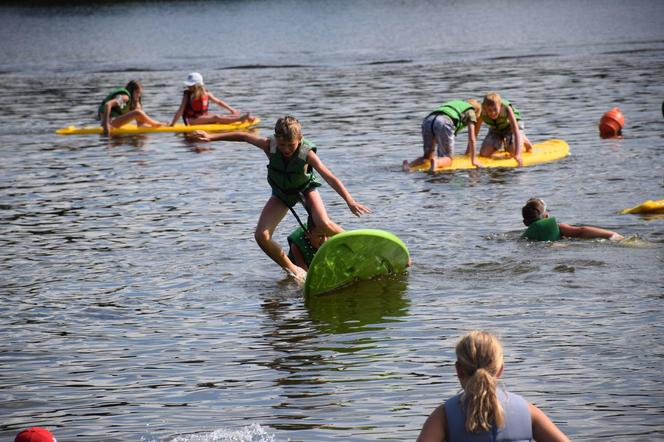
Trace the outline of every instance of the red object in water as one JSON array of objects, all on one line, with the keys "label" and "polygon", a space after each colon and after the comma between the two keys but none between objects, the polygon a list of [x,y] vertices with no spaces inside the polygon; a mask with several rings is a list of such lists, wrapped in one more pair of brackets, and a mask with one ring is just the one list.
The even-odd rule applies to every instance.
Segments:
[{"label": "red object in water", "polygon": [[600,120],[599,124],[600,138],[614,138],[622,136],[622,131],[625,121],[624,115],[622,113],[619,108],[615,107],[604,114]]}]

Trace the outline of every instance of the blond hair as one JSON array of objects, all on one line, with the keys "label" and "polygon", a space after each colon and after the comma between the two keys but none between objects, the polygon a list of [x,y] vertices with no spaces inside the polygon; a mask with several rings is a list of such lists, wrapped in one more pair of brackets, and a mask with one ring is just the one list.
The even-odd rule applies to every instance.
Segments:
[{"label": "blond hair", "polygon": [[203,84],[199,83],[194,84],[190,87],[192,88],[190,93],[191,99],[197,99],[207,94],[207,91]]},{"label": "blond hair", "polygon": [[482,110],[481,105],[477,100],[473,99],[468,99],[467,102],[473,106],[476,116],[476,117],[480,117]]},{"label": "blond hair", "polygon": [[501,106],[501,98],[499,94],[495,92],[490,92],[485,95],[482,103],[482,107],[485,108],[485,107],[490,105],[496,107],[498,110]]},{"label": "blond hair", "polygon": [[302,138],[301,126],[299,122],[295,117],[291,116],[285,116],[278,119],[275,125],[275,137],[283,140],[290,141],[300,141]]},{"label": "blond hair", "polygon": [[472,433],[476,432],[489,431],[494,424],[498,427],[503,427],[505,422],[504,412],[496,394],[497,378],[503,365],[503,353],[502,346],[498,338],[488,332],[475,330],[470,332],[459,341],[456,346],[457,368],[463,376],[463,390],[462,401],[466,409],[465,430]]}]

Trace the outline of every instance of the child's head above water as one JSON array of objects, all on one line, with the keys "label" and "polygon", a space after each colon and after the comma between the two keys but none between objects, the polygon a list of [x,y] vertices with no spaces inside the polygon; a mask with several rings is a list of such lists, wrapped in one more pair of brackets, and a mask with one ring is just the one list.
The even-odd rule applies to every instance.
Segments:
[{"label": "child's head above water", "polygon": [[526,205],[522,209],[522,215],[524,224],[527,226],[541,219],[548,217],[547,208],[545,202],[541,199],[536,198],[532,198],[527,201]]},{"label": "child's head above water", "polygon": [[294,117],[290,116],[286,116],[278,119],[275,125],[275,137],[279,140],[290,142],[300,142],[302,138],[301,127],[300,122]]},{"label": "child's head above water", "polygon": [[313,220],[313,219],[310,215],[307,220],[307,229],[305,232],[305,236],[306,238],[313,248],[318,249],[328,238],[324,230],[317,226]]}]

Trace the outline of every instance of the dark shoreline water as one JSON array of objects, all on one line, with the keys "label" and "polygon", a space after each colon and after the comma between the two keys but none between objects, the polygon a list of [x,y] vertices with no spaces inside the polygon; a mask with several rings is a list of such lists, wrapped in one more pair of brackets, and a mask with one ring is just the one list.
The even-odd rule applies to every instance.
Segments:
[{"label": "dark shoreline water", "polygon": [[[0,438],[8,440],[29,424],[50,427],[61,441],[366,440],[413,440],[432,409],[459,389],[452,367],[455,339],[471,328],[488,328],[503,337],[506,357],[505,386],[539,405],[573,440],[660,440],[664,435],[661,380],[664,218],[616,214],[620,209],[662,197],[664,30],[661,2],[501,2],[488,13],[490,3],[384,2],[301,2],[285,0],[273,2],[138,2],[98,8],[0,8],[0,78],[5,86],[0,91],[0,371]],[[232,105],[260,115],[262,134],[284,113],[296,114],[326,164],[373,213],[357,220],[327,185],[320,189],[329,212],[344,228],[382,228],[403,238],[415,262],[407,275],[360,284],[319,300],[308,299],[262,254],[251,235],[268,193],[263,154],[250,146],[222,143],[202,147],[168,134],[116,139],[56,136],[53,130],[71,124],[91,124],[98,101],[110,89],[136,77],[145,85],[144,107],[158,119],[169,120],[177,108],[183,78],[193,69],[202,72],[211,91]],[[530,139],[564,138],[570,145],[571,157],[555,163],[522,169],[468,171],[435,175],[402,173],[400,163],[421,153],[420,120],[443,100],[480,95],[496,89],[521,108]],[[627,242],[569,241],[551,245],[520,242],[520,208],[531,195],[545,198],[553,214],[564,223],[598,225],[626,234]],[[623,140],[600,140],[596,131],[600,116],[617,105],[628,119]],[[296,222],[287,217],[275,235],[282,244]],[[442,31],[433,26],[451,22],[471,25]],[[490,24],[523,23],[519,30]],[[465,134],[456,145],[465,148]]]}]

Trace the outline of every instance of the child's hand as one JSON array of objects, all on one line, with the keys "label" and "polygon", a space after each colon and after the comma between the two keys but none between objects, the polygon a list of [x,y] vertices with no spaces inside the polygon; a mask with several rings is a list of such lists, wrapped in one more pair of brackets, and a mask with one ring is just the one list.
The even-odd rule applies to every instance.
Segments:
[{"label": "child's hand", "polygon": [[623,236],[619,234],[614,232],[609,238],[610,241],[620,241],[624,239],[624,237]]},{"label": "child's hand", "polygon": [[210,136],[207,132],[199,130],[197,130],[190,133],[189,138],[196,141],[202,141],[207,142],[211,141]]},{"label": "child's hand", "polygon": [[348,202],[348,206],[352,213],[358,217],[363,214],[367,214],[372,212],[368,209],[368,208],[361,204],[356,202],[352,200]]},{"label": "child's hand", "polygon": [[514,157],[515,160],[517,161],[518,167],[522,167],[523,165],[523,161],[521,155],[519,154]]}]

